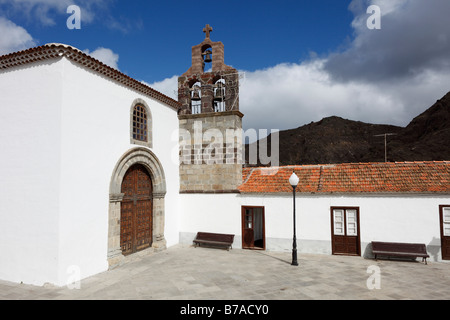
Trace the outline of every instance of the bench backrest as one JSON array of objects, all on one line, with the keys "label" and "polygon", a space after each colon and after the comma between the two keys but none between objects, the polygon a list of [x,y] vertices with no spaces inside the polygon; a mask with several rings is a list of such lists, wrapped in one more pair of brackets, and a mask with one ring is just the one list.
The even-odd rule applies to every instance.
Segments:
[{"label": "bench backrest", "polygon": [[412,253],[410,252],[426,254],[427,252],[425,244],[409,243],[403,243],[383,242],[372,242],[372,250],[377,251],[399,252]]},{"label": "bench backrest", "polygon": [[220,234],[214,233],[198,232],[197,235],[197,239],[201,240],[216,241],[224,242],[228,242],[232,243],[234,240],[234,235],[230,234]]}]

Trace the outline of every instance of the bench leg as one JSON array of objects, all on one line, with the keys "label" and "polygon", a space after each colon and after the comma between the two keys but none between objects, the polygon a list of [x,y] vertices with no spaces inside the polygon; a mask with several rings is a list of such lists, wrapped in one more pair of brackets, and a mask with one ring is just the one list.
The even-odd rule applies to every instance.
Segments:
[{"label": "bench leg", "polygon": [[424,257],[422,260],[423,263],[424,261],[426,266],[427,264],[427,258]]}]

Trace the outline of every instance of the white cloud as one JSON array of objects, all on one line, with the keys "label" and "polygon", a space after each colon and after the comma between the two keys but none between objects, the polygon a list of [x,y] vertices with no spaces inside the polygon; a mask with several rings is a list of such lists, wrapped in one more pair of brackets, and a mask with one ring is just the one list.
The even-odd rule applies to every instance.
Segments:
[{"label": "white cloud", "polygon": [[[243,122],[246,127],[273,129],[289,129],[333,115],[349,119],[373,123],[380,123],[404,126],[448,92],[450,80],[450,26],[447,15],[450,10],[450,2],[446,0],[415,1],[411,0],[353,0],[349,7],[355,15],[352,25],[356,36],[345,51],[334,53],[321,60],[314,58],[301,64],[281,64],[268,69],[247,73],[246,82],[241,86],[240,107],[245,116]],[[382,30],[367,29],[367,7],[372,4],[379,5],[382,13]]]},{"label": "white cloud", "polygon": [[0,55],[2,55],[25,49],[34,46],[35,42],[30,34],[23,28],[17,25],[11,21],[3,17],[0,17]]},{"label": "white cloud", "polygon": [[[330,116],[338,116],[348,119],[377,124],[390,124],[402,126],[406,126],[413,118],[421,113],[449,91],[450,74],[446,72],[428,71],[398,82],[393,86],[391,82],[358,82],[352,81],[338,82],[323,68],[328,59],[317,59],[299,64],[280,64],[273,67],[252,72],[245,71],[245,81],[241,82],[240,93],[240,111],[244,113],[243,123],[244,129],[277,129],[282,130],[291,129]],[[177,83],[178,75],[147,85],[177,100]]]},{"label": "white cloud", "polygon": [[165,79],[161,81],[152,83],[150,84],[143,81],[141,81],[145,84],[158,91],[175,100],[178,100],[177,87],[178,89],[178,77],[177,75],[173,76],[173,77]]},{"label": "white cloud", "polygon": [[[355,15],[352,25],[355,37],[345,51],[335,53],[329,56],[325,66],[328,72],[339,81],[363,81],[374,82],[390,80],[394,81],[415,76],[430,69],[438,71],[445,69],[450,72],[450,25],[448,21],[448,14],[450,10],[450,0],[429,0],[425,1],[409,0],[353,0],[349,7]],[[368,30],[366,23],[369,16],[366,11],[369,4],[379,5],[381,12],[381,30]]]},{"label": "white cloud", "polygon": [[251,72],[246,72],[246,80],[240,88],[240,109],[245,115],[243,122],[245,128],[286,129],[295,128],[313,121],[317,121],[325,117],[334,115],[349,119],[371,123],[390,124],[405,126],[416,116],[422,112],[449,91],[450,74],[443,72],[425,72],[398,83],[393,87],[390,82],[369,83],[365,82],[339,82],[333,79],[323,67],[326,60],[316,60],[300,64],[281,64],[268,69]]},{"label": "white cloud", "polygon": [[22,15],[26,17],[30,20],[36,20],[45,26],[50,26],[55,25],[55,15],[67,15],[67,8],[71,5],[78,5],[81,9],[81,17],[82,23],[89,23],[93,21],[97,11],[99,8],[104,9],[106,3],[110,2],[110,0],[0,0],[0,4],[3,5],[14,13]]},{"label": "white cloud", "polygon": [[95,50],[91,52],[87,49],[83,51],[85,53],[100,61],[109,66],[115,69],[119,70],[118,66],[119,56],[118,54],[114,53],[111,49],[100,47]]}]

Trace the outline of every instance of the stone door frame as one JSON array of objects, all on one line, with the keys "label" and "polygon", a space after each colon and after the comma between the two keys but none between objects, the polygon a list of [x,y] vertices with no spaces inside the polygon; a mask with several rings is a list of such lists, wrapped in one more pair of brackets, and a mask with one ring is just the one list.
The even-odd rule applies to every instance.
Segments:
[{"label": "stone door frame", "polygon": [[153,223],[152,228],[152,247],[157,250],[162,250],[166,248],[166,242],[164,236],[165,213],[164,206],[164,200],[166,192],[166,181],[163,168],[159,160],[153,152],[146,148],[138,147],[129,150],[121,157],[114,169],[110,183],[109,200],[108,229],[108,248],[107,257],[110,268],[117,265],[124,259],[120,245],[120,226],[121,204],[124,195],[121,192],[121,187],[124,176],[130,167],[136,164],[141,164],[148,170],[153,184],[153,202],[152,219]]}]

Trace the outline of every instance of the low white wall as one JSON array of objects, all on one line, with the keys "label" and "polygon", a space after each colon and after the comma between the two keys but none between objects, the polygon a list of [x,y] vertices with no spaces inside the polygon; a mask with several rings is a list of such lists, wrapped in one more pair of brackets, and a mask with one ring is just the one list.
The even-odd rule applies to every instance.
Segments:
[{"label": "low white wall", "polygon": [[235,234],[235,240],[233,246],[237,248],[241,247],[240,239],[241,229],[241,210],[237,194],[180,194],[180,243],[187,244],[191,244],[197,232],[209,232],[218,233]]},{"label": "low white wall", "polygon": [[[354,207],[360,207],[360,228],[361,256],[370,256],[371,252],[368,246],[371,241],[414,242],[426,244],[432,260],[441,261],[440,243],[439,204],[450,204],[450,196],[414,195],[373,195],[367,196],[349,195],[345,196],[337,195],[296,195],[297,243],[299,252],[331,254],[331,207],[337,206]],[[185,194],[180,196],[183,210],[180,228],[180,242],[190,244],[198,231],[209,231],[235,234],[235,242],[232,247],[241,248],[241,206],[263,206],[265,210],[265,226],[266,250],[285,251],[292,251],[293,225],[293,202],[292,195],[198,195]]]}]

